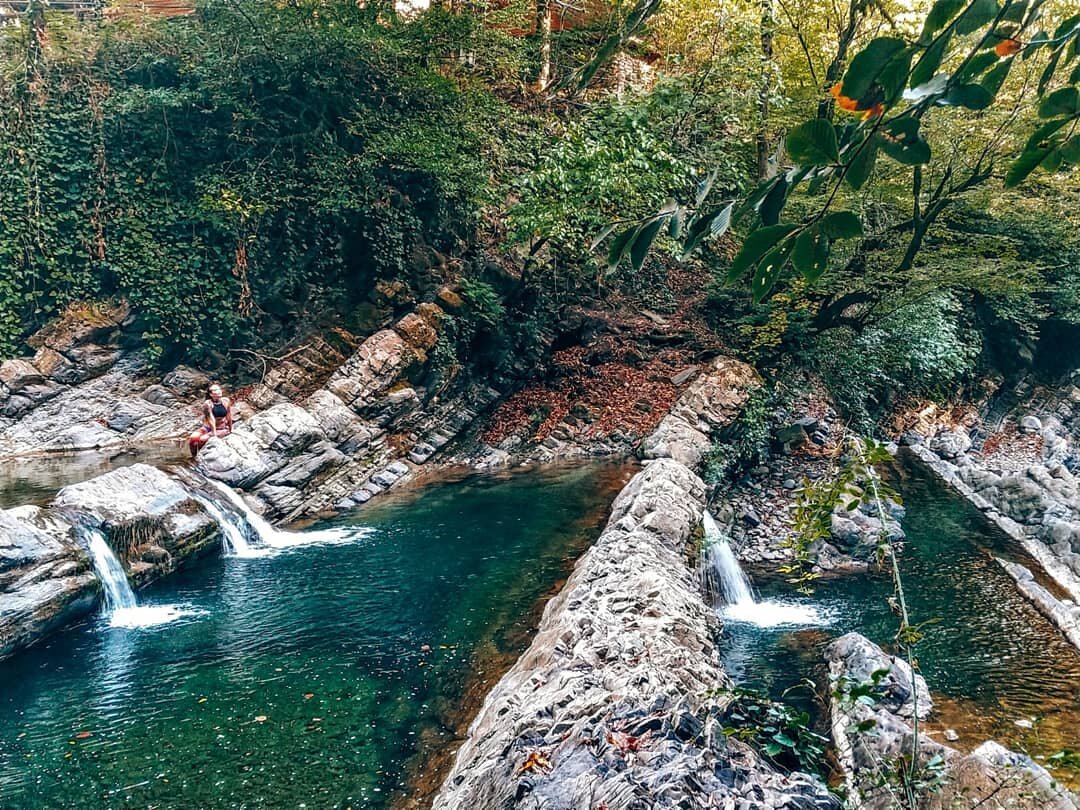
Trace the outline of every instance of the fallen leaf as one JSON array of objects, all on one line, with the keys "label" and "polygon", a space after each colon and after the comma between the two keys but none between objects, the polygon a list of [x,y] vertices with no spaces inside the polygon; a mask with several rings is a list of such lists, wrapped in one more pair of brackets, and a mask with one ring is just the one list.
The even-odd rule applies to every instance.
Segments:
[{"label": "fallen leaf", "polygon": [[93,733],[89,731],[83,731],[75,734],[75,739],[86,739],[92,737]]},{"label": "fallen leaf", "polygon": [[528,756],[526,760],[519,770],[519,774],[535,770],[545,774],[550,771],[552,767],[550,761],[544,754],[539,751],[533,751]]},{"label": "fallen leaf", "polygon": [[302,696],[305,700],[309,700],[313,698],[314,697],[314,693],[306,693]]},{"label": "fallen leaf", "polygon": [[265,715],[257,715],[259,716],[255,716],[254,720],[260,723],[264,722],[269,718]]}]

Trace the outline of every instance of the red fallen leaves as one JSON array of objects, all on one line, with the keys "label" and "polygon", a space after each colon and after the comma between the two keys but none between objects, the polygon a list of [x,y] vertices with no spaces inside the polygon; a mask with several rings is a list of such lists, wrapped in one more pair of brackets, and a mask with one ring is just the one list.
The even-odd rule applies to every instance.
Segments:
[{"label": "red fallen leaves", "polygon": [[609,731],[606,736],[607,742],[624,754],[638,752],[641,748],[641,744],[645,737],[639,737],[620,731]]},{"label": "red fallen leaves", "polygon": [[75,734],[75,739],[86,739],[92,737],[93,733],[89,731],[83,731]]},{"label": "red fallen leaves", "polygon": [[544,774],[549,773],[552,767],[549,759],[542,752],[534,750],[528,756],[522,765],[519,770],[519,774],[534,771]]},{"label": "red fallen leaves", "polygon": [[1022,43],[1015,39],[1010,38],[1001,41],[995,46],[994,50],[997,55],[1002,58],[1016,54],[1022,47]]},{"label": "red fallen leaves", "polygon": [[[593,415],[593,421],[582,433],[583,438],[603,438],[617,429],[629,435],[643,435],[652,430],[678,397],[678,389],[668,379],[684,365],[683,361],[670,364],[658,357],[636,366],[625,360],[614,360],[593,366],[584,361],[588,349],[578,346],[555,353],[553,360],[557,379],[531,386],[511,396],[495,410],[482,441],[494,445],[539,418],[530,438],[541,443],[577,404],[584,405]],[[652,405],[648,411],[639,410],[638,403],[644,401]]]}]

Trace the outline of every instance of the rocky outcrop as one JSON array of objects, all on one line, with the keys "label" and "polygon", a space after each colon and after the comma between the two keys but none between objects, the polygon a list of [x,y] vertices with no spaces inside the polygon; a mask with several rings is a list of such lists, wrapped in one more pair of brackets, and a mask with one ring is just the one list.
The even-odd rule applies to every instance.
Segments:
[{"label": "rocky outcrop", "polygon": [[300,404],[280,401],[248,420],[228,437],[211,439],[199,454],[198,469],[204,474],[246,491],[256,507],[272,518],[289,519],[326,510],[353,508],[408,476],[416,465],[424,464],[452,440],[500,395],[494,389],[462,383],[455,389],[435,391],[421,384],[429,381],[428,354],[435,345],[445,312],[434,303],[423,303],[392,326],[371,334],[327,381]]},{"label": "rocky outcrop", "polygon": [[90,572],[87,554],[70,532],[70,526],[56,516],[36,507],[22,507],[0,512],[0,660],[41,637],[89,612],[95,604],[99,587],[96,577]]},{"label": "rocky outcrop", "polygon": [[1056,625],[1073,645],[1080,649],[1080,605],[1069,599],[1060,599],[1036,581],[1031,571],[1020,564],[996,557],[997,562],[1013,578],[1022,594],[1045,616]]},{"label": "rocky outcrop", "polygon": [[691,468],[697,467],[720,430],[730,425],[741,410],[752,390],[762,383],[754,369],[731,358],[718,358],[707,373],[702,374],[679,399],[669,414],[663,418],[655,431],[642,442],[641,454],[644,459],[671,458]]},{"label": "rocky outcrop", "polygon": [[1080,501],[1076,478],[1062,463],[1034,464],[1015,472],[1007,472],[969,456],[963,466],[941,459],[924,445],[915,444],[909,449],[947,484],[971,502],[1004,532],[1016,540],[1075,601],[1080,601]]},{"label": "rocky outcrop", "polygon": [[[720,806],[827,808],[840,806],[824,785],[802,774],[781,775],[770,768],[746,745],[723,735],[718,718],[729,683],[713,644],[718,619],[704,603],[686,559],[687,545],[704,509],[705,485],[685,463],[700,460],[700,436],[723,427],[724,413],[730,422],[755,375],[744,366],[722,359],[680,401],[678,421],[669,421],[648,445],[652,459],[616,498],[608,525],[594,546],[580,559],[562,591],[547,605],[534,643],[488,695],[434,803],[435,810],[523,807],[550,808],[606,807],[629,808]],[[663,455],[667,447],[678,459]]]},{"label": "rocky outcrop", "polygon": [[839,763],[847,784],[849,806],[872,810],[898,807],[899,785],[892,784],[899,761],[914,754],[927,787],[917,796],[918,806],[930,810],[974,806],[1076,810],[1074,798],[1029,757],[1009,751],[991,740],[967,755],[930,739],[925,733],[915,734],[912,719],[929,717],[933,707],[926,681],[899,658],[888,655],[864,637],[851,632],[830,644],[825,653],[829,668],[832,729]]}]

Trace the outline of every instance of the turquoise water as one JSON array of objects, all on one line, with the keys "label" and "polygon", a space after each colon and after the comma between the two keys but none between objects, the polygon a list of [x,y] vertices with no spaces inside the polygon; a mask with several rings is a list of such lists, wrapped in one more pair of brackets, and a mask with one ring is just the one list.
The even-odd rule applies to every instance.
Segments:
[{"label": "turquoise water", "polygon": [[298,547],[263,559],[210,559],[139,594],[142,603],[183,604],[196,614],[172,624],[137,631],[107,628],[98,619],[56,636],[0,666],[0,807],[383,807],[405,791],[419,763],[444,760],[454,736],[475,709],[473,702],[527,644],[539,604],[599,532],[614,494],[631,473],[626,466],[590,466],[511,476],[469,478],[378,502],[338,521],[373,527],[375,532],[352,544]]},{"label": "turquoise water", "polygon": [[[1031,567],[1021,550],[968,503],[946,489],[913,459],[902,457],[888,473],[904,498],[907,541],[900,560],[912,623],[926,623],[917,651],[919,663],[940,710],[930,729],[955,728],[962,737],[955,745],[967,751],[990,738],[1041,757],[1066,749],[1080,750],[1080,654],[1022,596],[991,555],[1014,559]],[[779,598],[817,607],[828,622],[820,627],[762,629],[742,623],[727,623],[721,648],[730,672],[741,682],[779,695],[821,664],[821,651],[831,638],[856,630],[882,645],[890,644],[898,624],[886,601],[893,592],[891,579],[885,572],[818,580],[813,597],[794,597],[782,578],[757,583],[762,597]],[[1074,774],[1061,773],[1061,777],[1075,784]],[[1016,725],[1017,720],[1034,724],[1031,729]]]}]

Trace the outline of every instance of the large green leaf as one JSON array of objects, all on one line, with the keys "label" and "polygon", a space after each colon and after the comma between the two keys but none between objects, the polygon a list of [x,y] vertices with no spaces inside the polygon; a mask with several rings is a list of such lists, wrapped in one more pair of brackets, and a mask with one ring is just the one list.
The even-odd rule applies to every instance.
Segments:
[{"label": "large green leaf", "polygon": [[967,81],[979,75],[993,65],[999,63],[999,56],[992,50],[990,51],[984,51],[974,56],[960,71],[955,74],[955,80],[960,81]]},{"label": "large green leaf", "polygon": [[853,58],[845,74],[842,84],[842,95],[851,99],[861,100],[868,95],[875,84],[881,85],[885,92],[886,99],[894,97],[901,92],[906,82],[911,53],[903,39],[880,37],[873,40]]},{"label": "large green leaf", "polygon": [[981,110],[987,108],[993,101],[993,95],[984,86],[977,84],[961,84],[951,86],[940,102],[948,105],[964,107],[973,110]]},{"label": "large green leaf", "polygon": [[748,269],[759,261],[763,255],[794,230],[796,226],[789,224],[781,224],[759,228],[752,232],[745,240],[740,250],[733,261],[728,271],[727,278],[729,282],[737,281]]},{"label": "large green leaf", "polygon": [[720,236],[727,230],[730,224],[734,202],[730,202],[720,207],[698,213],[691,222],[683,246],[682,261],[687,260],[706,235]]},{"label": "large green leaf", "polygon": [[796,239],[791,256],[792,265],[809,281],[814,283],[823,275],[828,266],[829,250],[829,239],[818,227],[806,228]]},{"label": "large green leaf", "polygon": [[966,6],[968,0],[937,0],[932,7],[926,18],[920,40],[924,45],[929,43],[933,34],[943,27],[958,13]]},{"label": "large green leaf", "polygon": [[1060,88],[1043,99],[1037,112],[1040,118],[1050,118],[1063,115],[1072,116],[1080,112],[1080,91],[1075,87],[1070,86]]},{"label": "large green leaf", "polygon": [[640,232],[635,238],[630,251],[631,265],[635,271],[640,271],[648,252],[656,238],[660,230],[666,223],[669,215],[656,217],[652,222],[648,223],[641,228]]},{"label": "large green leaf", "polygon": [[869,137],[868,141],[857,150],[848,164],[845,179],[852,188],[856,190],[861,189],[871,175],[878,155],[880,139],[875,133]]},{"label": "large green leaf", "polygon": [[608,258],[607,263],[609,272],[613,271],[627,254],[633,242],[634,238],[640,230],[640,225],[634,225],[617,235],[609,247]]},{"label": "large green leaf", "polygon": [[955,30],[957,34],[964,35],[972,33],[994,20],[998,13],[998,6],[996,0],[974,0],[956,21]]},{"label": "large green leaf", "polygon": [[787,199],[789,184],[784,176],[780,176],[772,189],[762,202],[758,212],[764,225],[774,225],[779,222],[780,214]]},{"label": "large green leaf", "polygon": [[951,31],[947,31],[937,38],[919,59],[910,75],[908,85],[913,88],[917,87],[929,81],[935,75],[943,60],[951,40],[952,35]]},{"label": "large green leaf", "polygon": [[831,239],[844,239],[862,236],[864,232],[861,221],[857,215],[849,211],[838,211],[829,213],[821,219],[820,226],[821,232]]},{"label": "large green leaf", "polygon": [[831,122],[822,118],[815,118],[796,127],[789,132],[786,139],[786,149],[791,158],[801,165],[821,166],[839,162],[838,142],[835,129]]},{"label": "large green leaf", "polygon": [[897,119],[887,125],[882,133],[880,144],[881,150],[891,158],[905,165],[920,165],[928,163],[931,157],[930,145],[921,137],[919,120],[910,116],[906,116]]},{"label": "large green leaf", "polygon": [[1004,82],[1012,66],[1013,60],[1013,56],[1001,61],[983,77],[981,84],[991,95],[996,96]]},{"label": "large green leaf", "polygon": [[759,303],[765,297],[775,284],[788,260],[793,248],[794,240],[788,239],[782,244],[772,250],[763,257],[759,263],[753,277],[751,286],[754,302]]}]

